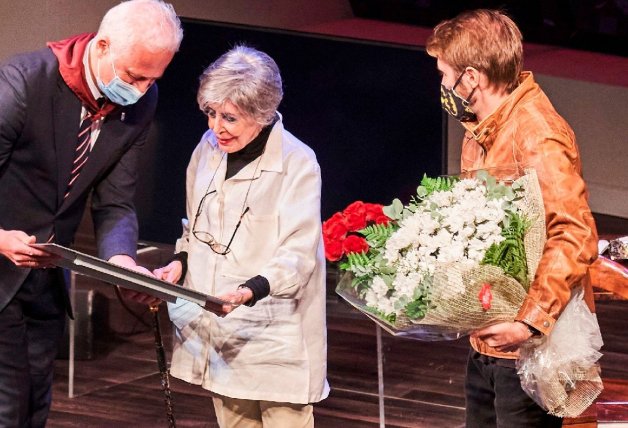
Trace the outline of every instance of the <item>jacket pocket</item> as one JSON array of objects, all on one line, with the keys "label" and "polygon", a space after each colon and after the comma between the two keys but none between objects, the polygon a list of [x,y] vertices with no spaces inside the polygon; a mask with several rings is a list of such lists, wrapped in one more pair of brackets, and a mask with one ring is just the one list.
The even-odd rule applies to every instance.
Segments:
[{"label": "jacket pocket", "polygon": [[228,257],[234,262],[230,269],[235,269],[235,274],[251,277],[259,274],[261,269],[273,256],[278,247],[279,223],[279,217],[277,214],[265,215],[256,215],[252,213],[247,213],[243,218],[239,229],[234,236],[231,246],[231,253]]}]

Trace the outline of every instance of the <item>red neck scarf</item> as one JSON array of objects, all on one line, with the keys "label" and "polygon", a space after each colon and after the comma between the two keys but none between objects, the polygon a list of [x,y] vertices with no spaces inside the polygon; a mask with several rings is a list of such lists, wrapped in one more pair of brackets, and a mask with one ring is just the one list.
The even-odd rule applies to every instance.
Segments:
[{"label": "red neck scarf", "polygon": [[92,120],[97,120],[106,116],[119,106],[107,100],[101,107],[94,98],[87,83],[85,72],[83,65],[83,57],[89,43],[95,35],[95,33],[84,33],[64,40],[53,42],[48,42],[47,45],[52,51],[57,58],[59,63],[59,71],[63,79],[68,86],[81,101],[83,105],[89,112],[92,116]]}]

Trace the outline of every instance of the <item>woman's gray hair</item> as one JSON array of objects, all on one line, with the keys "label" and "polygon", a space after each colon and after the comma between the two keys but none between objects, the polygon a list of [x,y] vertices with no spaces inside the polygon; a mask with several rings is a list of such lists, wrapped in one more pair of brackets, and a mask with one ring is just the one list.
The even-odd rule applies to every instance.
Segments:
[{"label": "woman's gray hair", "polygon": [[133,47],[139,45],[153,53],[157,53],[165,51],[176,53],[180,46],[183,35],[181,24],[172,5],[161,0],[129,0],[121,3],[109,10],[102,19],[97,36],[106,36],[114,47],[115,52],[117,56],[124,56],[131,53]]},{"label": "woman's gray hair", "polygon": [[227,101],[231,102],[243,112],[251,117],[258,123],[265,126],[273,122],[277,109],[283,97],[282,81],[278,67],[274,60],[267,54],[245,45],[238,45],[224,54],[210,65],[199,78],[200,83],[197,95],[197,101],[201,110],[205,111],[209,104],[223,104]]}]

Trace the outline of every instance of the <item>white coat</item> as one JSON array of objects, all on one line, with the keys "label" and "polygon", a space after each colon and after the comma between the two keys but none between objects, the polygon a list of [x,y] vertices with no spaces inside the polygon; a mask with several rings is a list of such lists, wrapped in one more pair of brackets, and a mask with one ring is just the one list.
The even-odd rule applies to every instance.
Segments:
[{"label": "white coat", "polygon": [[[218,394],[234,398],[307,404],[320,401],[329,395],[329,387],[326,378],[326,308],[325,266],[320,217],[321,176],[314,152],[285,129],[280,118],[274,125],[259,163],[257,159],[225,181],[226,159],[218,148],[213,131],[207,130],[193,153],[187,171],[187,215],[190,221],[175,249],[188,252],[188,272],[183,286],[212,295],[218,295],[235,289],[251,277],[262,275],[269,280],[271,294],[251,307],[241,306],[223,318],[201,309],[198,305],[181,300],[169,306],[170,317],[175,326],[175,340],[171,368],[172,375]],[[192,236],[193,218],[213,176],[214,180],[204,204],[196,229],[208,232],[220,243],[227,243],[244,208],[249,207],[233,240],[230,253],[222,257]]]}]

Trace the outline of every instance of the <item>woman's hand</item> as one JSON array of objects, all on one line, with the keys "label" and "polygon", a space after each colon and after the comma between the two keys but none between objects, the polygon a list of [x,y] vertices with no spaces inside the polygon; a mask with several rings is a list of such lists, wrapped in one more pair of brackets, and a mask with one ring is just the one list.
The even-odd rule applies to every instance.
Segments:
[{"label": "woman's hand", "polygon": [[218,296],[216,297],[228,303],[223,304],[220,312],[214,312],[220,316],[225,316],[231,312],[239,306],[244,304],[253,298],[253,294],[251,289],[247,287],[240,287],[234,291]]},{"label": "woman's hand", "polygon": [[173,283],[177,283],[181,277],[183,267],[180,261],[175,260],[171,262],[167,265],[163,267],[153,270],[153,275],[159,279],[169,282]]}]

